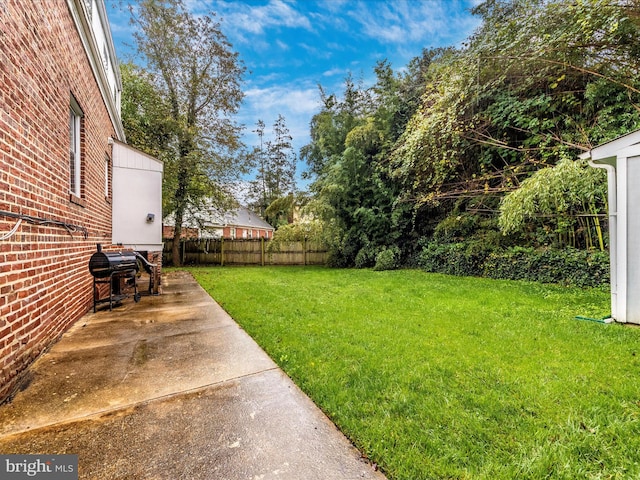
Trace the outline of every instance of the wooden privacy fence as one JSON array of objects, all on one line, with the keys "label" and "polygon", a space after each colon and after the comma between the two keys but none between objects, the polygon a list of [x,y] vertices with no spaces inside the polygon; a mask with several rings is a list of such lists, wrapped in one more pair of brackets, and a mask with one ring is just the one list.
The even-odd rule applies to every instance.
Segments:
[{"label": "wooden privacy fence", "polygon": [[[269,251],[269,240],[263,239],[238,239],[234,240],[226,239],[192,239],[180,241],[180,254],[183,265],[312,265],[323,265],[327,262],[328,253],[325,246],[316,242],[307,241],[293,242],[281,242],[278,251]],[[172,255],[173,239],[164,239],[163,264],[172,264]]]}]

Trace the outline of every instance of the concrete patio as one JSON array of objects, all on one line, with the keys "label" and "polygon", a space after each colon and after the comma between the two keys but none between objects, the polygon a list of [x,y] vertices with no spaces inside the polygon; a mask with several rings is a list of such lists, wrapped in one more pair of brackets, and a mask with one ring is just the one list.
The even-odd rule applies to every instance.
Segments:
[{"label": "concrete patio", "polygon": [[11,402],[0,406],[0,451],[4,454],[78,454],[80,479],[303,479],[308,480],[385,479],[360,454],[319,409],[309,400],[237,324],[215,303],[187,272],[172,272],[163,276],[163,296],[145,296],[137,305],[130,299],[111,312],[107,309],[88,314],[75,324],[50,351],[37,360],[28,371],[26,386]]}]

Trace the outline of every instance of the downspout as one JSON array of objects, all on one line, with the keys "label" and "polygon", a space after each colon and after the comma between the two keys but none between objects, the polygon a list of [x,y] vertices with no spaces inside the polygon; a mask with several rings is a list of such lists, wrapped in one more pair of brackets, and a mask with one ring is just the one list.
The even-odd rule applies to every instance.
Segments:
[{"label": "downspout", "polygon": [[608,207],[609,229],[610,269],[611,301],[611,316],[614,320],[617,319],[617,285],[618,281],[617,270],[617,209],[617,191],[616,168],[612,165],[604,163],[596,163],[590,158],[588,162],[591,167],[604,169],[607,171],[608,187]]}]

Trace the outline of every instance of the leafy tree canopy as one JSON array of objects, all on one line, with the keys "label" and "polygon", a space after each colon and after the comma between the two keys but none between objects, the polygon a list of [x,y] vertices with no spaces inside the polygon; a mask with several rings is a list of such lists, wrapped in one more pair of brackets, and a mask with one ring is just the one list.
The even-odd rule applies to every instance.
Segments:
[{"label": "leafy tree canopy", "polygon": [[[130,104],[124,114],[133,116],[124,122],[132,128],[132,141],[139,142],[144,149],[149,147],[149,139],[140,134],[141,122],[148,121],[150,125],[167,125],[168,129],[160,128],[154,135],[167,135],[159,145],[159,155],[165,162],[165,214],[172,214],[175,221],[174,238],[180,237],[185,214],[189,209],[205,201],[222,205],[230,199],[222,186],[237,178],[247,165],[248,157],[241,152],[240,129],[233,119],[243,97],[241,82],[244,68],[215,20],[215,15],[194,16],[188,10],[182,0],[142,0],[130,7],[132,22],[137,29],[134,35],[143,66],[138,67],[137,75],[125,78],[138,83],[129,90],[141,96],[127,99]],[[174,242],[173,258],[178,259],[178,242]]]}]

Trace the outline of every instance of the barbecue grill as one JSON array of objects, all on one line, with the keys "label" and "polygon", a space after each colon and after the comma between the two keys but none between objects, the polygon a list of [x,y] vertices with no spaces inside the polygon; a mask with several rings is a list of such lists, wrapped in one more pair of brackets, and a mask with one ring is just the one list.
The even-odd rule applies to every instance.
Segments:
[{"label": "barbecue grill", "polygon": [[134,252],[108,252],[106,253],[99,250],[92,255],[89,264],[89,269],[92,275],[96,278],[105,278],[115,273],[132,270],[138,270],[136,256]]},{"label": "barbecue grill", "polygon": [[[133,290],[133,298],[136,303],[140,300],[140,296],[137,290],[136,277],[139,268],[136,254],[132,251],[114,252],[103,252],[100,244],[98,244],[96,253],[91,256],[89,263],[89,270],[93,277],[94,307],[95,314],[97,304],[109,302],[109,307],[112,311],[113,304],[131,296],[130,290]],[[109,285],[109,296],[100,298],[100,285],[103,284]]]}]

